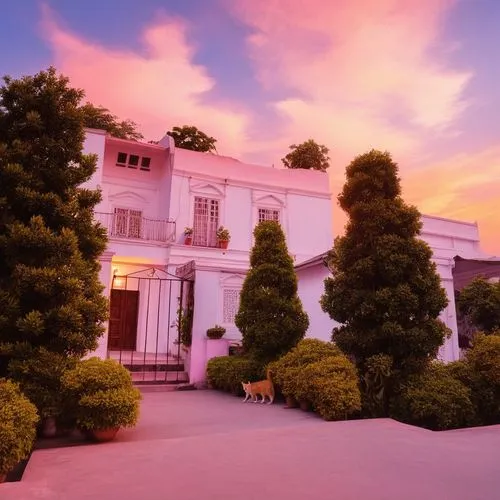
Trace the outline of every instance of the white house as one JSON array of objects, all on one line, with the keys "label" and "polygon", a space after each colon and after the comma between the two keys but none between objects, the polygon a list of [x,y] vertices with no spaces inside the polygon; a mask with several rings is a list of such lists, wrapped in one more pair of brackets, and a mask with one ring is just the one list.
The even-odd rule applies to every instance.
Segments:
[{"label": "white house", "polygon": [[[96,209],[96,217],[108,230],[109,244],[101,259],[100,278],[110,299],[110,319],[96,354],[101,357],[114,357],[131,370],[136,382],[179,382],[204,383],[207,358],[227,353],[228,343],[242,338],[233,323],[239,304],[239,295],[248,266],[254,226],[261,220],[275,219],[280,222],[285,233],[289,250],[295,260],[299,284],[299,294],[310,319],[308,335],[329,340],[334,324],[318,305],[323,291],[323,280],[330,273],[323,263],[323,256],[332,245],[332,198],[327,174],[315,171],[279,169],[243,163],[233,158],[175,148],[172,138],[166,136],[156,145],[113,138],[102,131],[87,129],[84,151],[98,156],[97,171],[85,186],[102,190],[102,201]],[[454,333],[441,350],[440,356],[447,360],[459,359],[459,352],[454,299],[453,268],[457,254],[463,259],[481,259],[488,258],[480,251],[477,225],[425,215],[422,237],[431,245],[450,303],[441,316]],[[183,323],[180,311],[192,315],[192,346],[187,352],[179,346],[179,324]],[[207,341],[205,330],[218,324],[227,328],[223,341]],[[220,246],[215,233],[221,225],[229,230],[231,238],[227,249]],[[185,227],[193,228],[192,244],[188,244],[184,234]]]},{"label": "white house", "polygon": [[[208,347],[208,356],[227,351],[227,342],[206,342],[206,329],[219,324],[227,328],[225,339],[239,339],[240,335],[234,325],[234,317],[238,309],[240,289],[249,265],[249,253],[253,243],[253,230],[258,221],[272,219],[280,221],[286,236],[288,248],[297,263],[311,258],[332,246],[331,196],[327,174],[315,171],[282,169],[246,164],[232,158],[206,153],[200,153],[175,148],[172,138],[166,136],[156,145],[113,138],[101,131],[88,129],[84,152],[98,154],[98,169],[85,186],[102,190],[102,201],[96,208],[96,218],[108,229],[109,245],[101,260],[101,279],[110,298],[110,320],[96,354],[102,357],[116,357],[131,370],[136,381],[180,381],[178,369],[186,372],[191,382],[204,381]],[[193,310],[192,347],[186,355],[178,344],[179,305],[184,311]],[[222,225],[229,230],[231,238],[227,249],[220,248],[216,236],[217,228]],[[319,217],[324,228],[320,231],[311,230],[311,216]],[[185,227],[193,228],[192,244],[187,245],[184,234]]]}]

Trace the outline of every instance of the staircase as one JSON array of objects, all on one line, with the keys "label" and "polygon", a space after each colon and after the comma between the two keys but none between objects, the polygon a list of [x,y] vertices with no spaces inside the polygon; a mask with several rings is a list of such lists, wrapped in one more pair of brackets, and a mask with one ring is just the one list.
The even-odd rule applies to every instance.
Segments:
[{"label": "staircase", "polygon": [[165,390],[178,388],[176,387],[180,385],[189,383],[189,378],[184,366],[184,361],[171,355],[160,353],[144,353],[133,351],[122,351],[120,356],[120,351],[111,351],[108,356],[118,361],[130,371],[133,383],[140,388],[144,388],[147,386],[169,386],[164,388]]}]

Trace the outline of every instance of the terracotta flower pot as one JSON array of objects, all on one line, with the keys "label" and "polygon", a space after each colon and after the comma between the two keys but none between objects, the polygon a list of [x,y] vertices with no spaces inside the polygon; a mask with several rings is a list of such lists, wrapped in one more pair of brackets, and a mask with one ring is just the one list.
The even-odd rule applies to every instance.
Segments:
[{"label": "terracotta flower pot", "polygon": [[290,409],[299,407],[298,406],[298,404],[294,397],[288,396],[286,398],[286,404],[285,409]]},{"label": "terracotta flower pot", "polygon": [[305,400],[301,400],[300,403],[300,409],[307,412],[310,411],[311,411],[311,404],[309,401]]},{"label": "terracotta flower pot", "polygon": [[219,240],[219,244],[221,249],[227,249],[228,247],[229,241],[225,240]]},{"label": "terracotta flower pot", "polygon": [[117,428],[99,429],[87,430],[86,433],[87,437],[92,440],[98,442],[105,442],[113,440],[120,428],[118,426]]},{"label": "terracotta flower pot", "polygon": [[185,245],[192,245],[192,240],[193,240],[192,236],[185,236],[185,240],[184,241]]}]

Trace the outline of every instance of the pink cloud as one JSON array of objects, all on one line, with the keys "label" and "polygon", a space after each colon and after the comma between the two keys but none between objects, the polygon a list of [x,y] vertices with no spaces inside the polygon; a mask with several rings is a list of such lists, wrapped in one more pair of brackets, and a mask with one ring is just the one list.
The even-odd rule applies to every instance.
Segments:
[{"label": "pink cloud", "polygon": [[155,23],[145,28],[142,38],[144,49],[141,53],[128,50],[112,49],[82,38],[62,27],[46,4],[43,8],[42,24],[43,32],[52,49],[54,62],[58,70],[70,78],[72,85],[85,89],[87,99],[95,104],[103,105],[122,118],[129,118],[137,122],[146,139],[158,139],[174,125],[193,124],[218,139],[218,148],[226,154],[240,154],[246,143],[247,115],[233,103],[206,103],[201,100],[214,87],[215,82],[205,67],[193,63],[194,47],[188,42],[188,24],[183,20],[162,15],[156,17]]}]

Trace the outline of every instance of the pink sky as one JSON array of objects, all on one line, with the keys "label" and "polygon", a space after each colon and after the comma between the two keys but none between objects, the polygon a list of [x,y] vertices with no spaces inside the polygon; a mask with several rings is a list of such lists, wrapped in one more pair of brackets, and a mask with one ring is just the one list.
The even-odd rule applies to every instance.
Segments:
[{"label": "pink sky", "polygon": [[[344,168],[354,156],[373,148],[389,150],[400,166],[405,198],[425,213],[479,222],[483,249],[500,255],[498,223],[500,207],[500,148],[495,144],[467,145],[467,132],[463,128],[461,118],[482,97],[466,92],[475,76],[474,67],[455,67],[450,61],[460,45],[459,41],[448,41],[443,35],[445,20],[455,5],[454,0],[351,0],[323,1],[275,0],[228,0],[223,4],[232,17],[246,27],[244,49],[257,87],[271,97],[265,104],[269,114],[253,106],[251,100],[229,98],[217,91],[219,84],[210,67],[195,60],[199,47],[190,37],[194,27],[189,19],[163,11],[155,13],[150,22],[141,28],[140,49],[117,47],[84,36],[76,30],[68,28],[56,12],[45,6],[42,13],[42,31],[57,69],[69,76],[73,85],[84,88],[90,101],[103,105],[121,117],[135,120],[147,139],[157,138],[174,125],[193,124],[217,138],[219,153],[262,164],[280,163],[290,144],[313,138],[331,149],[330,177],[334,194],[338,193],[344,180]],[[335,230],[341,231],[345,218],[335,204]]]}]

